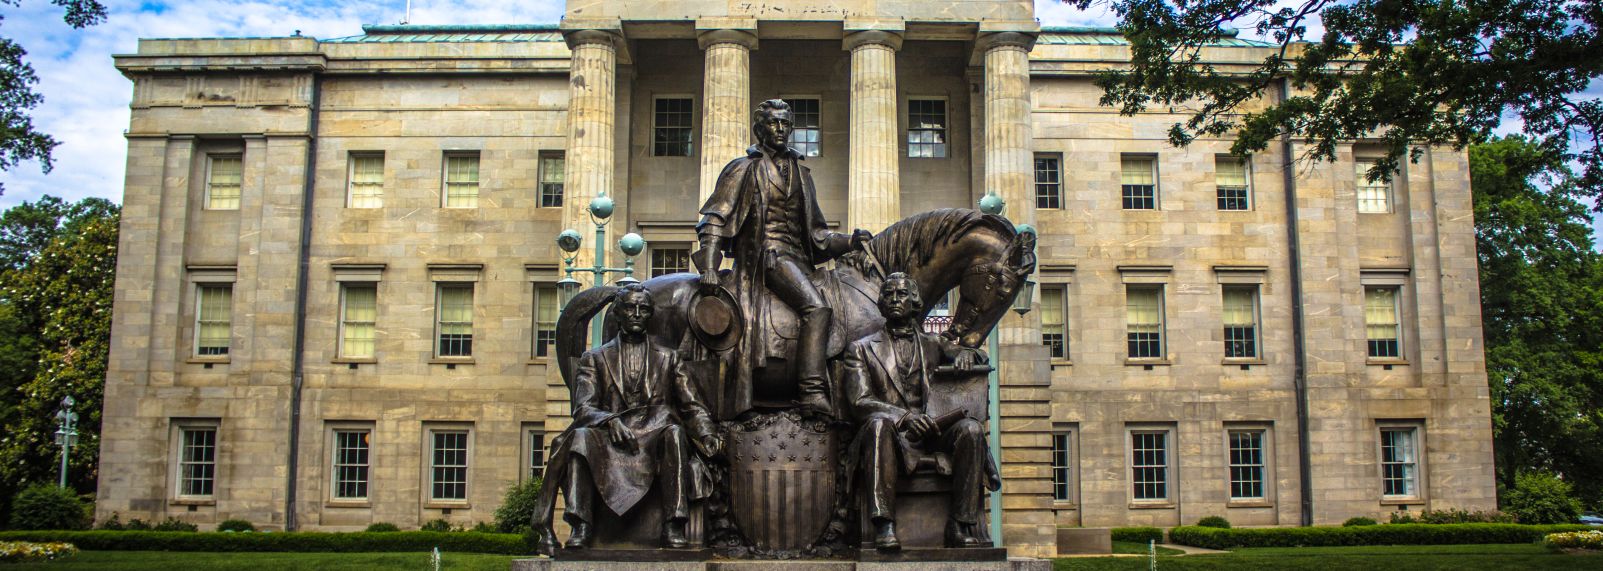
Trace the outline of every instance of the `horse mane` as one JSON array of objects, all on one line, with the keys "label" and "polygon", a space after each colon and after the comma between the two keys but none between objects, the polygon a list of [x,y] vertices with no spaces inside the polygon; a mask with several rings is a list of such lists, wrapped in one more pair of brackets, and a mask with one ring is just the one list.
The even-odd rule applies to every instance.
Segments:
[{"label": "horse mane", "polygon": [[[1011,239],[1016,231],[1006,219],[971,209],[943,208],[916,214],[893,224],[875,236],[867,245],[885,268],[886,272],[904,271],[927,264],[944,248],[974,229],[989,229]],[[864,275],[870,275],[873,265],[860,249],[839,257],[836,261],[855,268]]]}]

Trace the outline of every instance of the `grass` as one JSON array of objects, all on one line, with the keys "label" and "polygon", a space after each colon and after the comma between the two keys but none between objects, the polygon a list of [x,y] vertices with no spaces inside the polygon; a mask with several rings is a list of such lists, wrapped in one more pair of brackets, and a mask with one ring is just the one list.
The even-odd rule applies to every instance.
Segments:
[{"label": "grass", "polygon": [[[1114,541],[1112,544],[1112,553],[1117,554],[1135,554],[1144,555],[1148,554],[1148,544],[1139,542],[1128,542]],[[1180,550],[1161,546],[1156,547],[1157,554],[1161,556],[1170,555],[1179,555],[1185,552]]]},{"label": "grass", "polygon": [[[1407,571],[1464,571],[1482,569],[1501,571],[1545,570],[1603,570],[1603,554],[1568,554],[1553,552],[1538,544],[1499,544],[1495,545],[1394,546],[1238,549],[1226,554],[1162,557],[1158,563],[1159,569],[1220,571],[1263,570],[1304,570],[1323,571],[1380,569]],[[1054,571],[1144,570],[1148,568],[1147,558],[1138,557],[1068,558],[1054,561]]]},{"label": "grass", "polygon": [[[6,570],[25,570],[173,571],[176,563],[184,571],[234,570],[249,571],[365,571],[373,570],[432,571],[430,553],[238,553],[119,551],[83,551],[74,556],[53,562],[5,565]],[[476,554],[444,553],[441,569],[455,571],[507,571],[517,556]]]}]

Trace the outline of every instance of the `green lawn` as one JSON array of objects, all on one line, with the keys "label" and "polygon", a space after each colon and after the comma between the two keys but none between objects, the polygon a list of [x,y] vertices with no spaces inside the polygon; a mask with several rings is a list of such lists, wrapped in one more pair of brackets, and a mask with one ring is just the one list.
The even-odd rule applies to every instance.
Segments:
[{"label": "green lawn", "polygon": [[[1251,570],[1300,570],[1333,571],[1343,570],[1460,571],[1483,569],[1501,571],[1544,570],[1603,570],[1603,554],[1572,555],[1552,552],[1537,544],[1505,544],[1498,545],[1396,546],[1238,549],[1227,554],[1176,556],[1160,556],[1159,569],[1236,571]],[[1055,560],[1055,571],[1146,570],[1148,560],[1142,557],[1072,558]]]},{"label": "green lawn", "polygon": [[[1117,554],[1136,554],[1145,555],[1149,553],[1149,548],[1148,544],[1139,542],[1128,542],[1114,541],[1112,544],[1112,553]],[[1157,554],[1161,556],[1168,555],[1179,555],[1184,552],[1180,550],[1160,546],[1156,548]]]},{"label": "green lawn", "polygon": [[[6,571],[28,569],[130,571],[205,571],[209,570],[274,571],[358,571],[379,570],[432,571],[431,555],[426,553],[235,553],[116,551],[84,551],[74,556],[54,562],[2,566]],[[445,553],[441,570],[464,571],[507,571],[517,556]]]}]

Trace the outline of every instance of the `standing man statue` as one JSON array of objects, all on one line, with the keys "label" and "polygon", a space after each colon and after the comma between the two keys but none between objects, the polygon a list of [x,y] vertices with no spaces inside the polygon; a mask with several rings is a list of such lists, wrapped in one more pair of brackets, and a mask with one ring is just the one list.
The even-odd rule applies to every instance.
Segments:
[{"label": "standing man statue", "polygon": [[671,548],[689,547],[686,531],[690,502],[709,496],[711,483],[699,454],[710,457],[721,453],[723,444],[709,413],[692,388],[675,349],[653,343],[645,332],[654,310],[649,291],[638,283],[621,287],[610,310],[620,329],[617,337],[581,355],[574,377],[572,400],[573,427],[552,441],[551,475],[535,509],[533,527],[538,536],[538,550],[550,554],[557,548],[550,523],[556,490],[560,488],[567,499],[564,517],[573,530],[565,546],[570,549],[587,547],[593,532],[595,501],[597,495],[613,513],[625,516],[655,485],[660,492],[664,516],[661,546]]},{"label": "standing man statue", "polygon": [[[981,499],[985,490],[999,489],[1000,479],[988,452],[981,423],[959,410],[933,419],[928,410],[931,393],[930,377],[938,366],[955,364],[958,371],[985,360],[969,349],[942,342],[939,337],[923,333],[919,319],[923,306],[916,282],[900,271],[885,278],[880,289],[879,309],[886,320],[886,330],[853,342],[845,353],[844,390],[857,418],[864,421],[849,451],[853,477],[861,480],[856,487],[866,494],[866,516],[872,519],[876,549],[897,549],[895,497],[898,476],[912,473],[923,464],[933,465],[939,473],[950,472],[953,487],[945,537],[947,547],[979,547]],[[950,463],[942,467],[939,457],[944,455]]]},{"label": "standing man statue", "polygon": [[856,229],[850,236],[829,231],[818,204],[814,184],[808,169],[798,163],[804,156],[787,145],[793,128],[790,105],[776,99],[762,102],[754,112],[753,131],[759,143],[724,167],[712,194],[700,210],[702,218],[697,227],[703,293],[711,293],[720,286],[718,274],[722,256],[727,253],[734,260],[734,293],[749,323],[745,344],[737,352],[732,391],[722,413],[732,415],[751,408],[753,369],[766,365],[768,326],[757,326],[762,291],[770,291],[799,315],[801,326],[794,356],[799,404],[806,410],[825,415],[834,414],[828,395],[825,360],[833,311],[810,278],[816,266],[847,253],[872,237],[868,230]]}]

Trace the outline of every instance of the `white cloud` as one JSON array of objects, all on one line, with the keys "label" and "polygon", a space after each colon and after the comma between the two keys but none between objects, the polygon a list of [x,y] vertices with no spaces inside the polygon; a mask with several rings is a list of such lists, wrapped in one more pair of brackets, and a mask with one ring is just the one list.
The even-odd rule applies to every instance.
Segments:
[{"label": "white cloud", "polygon": [[1117,18],[1105,2],[1097,2],[1088,9],[1083,11],[1058,0],[1035,0],[1035,9],[1037,18],[1043,26],[1090,26],[1111,27],[1117,24]]}]

